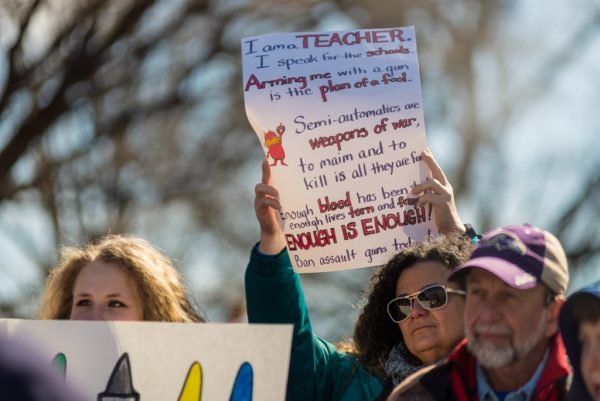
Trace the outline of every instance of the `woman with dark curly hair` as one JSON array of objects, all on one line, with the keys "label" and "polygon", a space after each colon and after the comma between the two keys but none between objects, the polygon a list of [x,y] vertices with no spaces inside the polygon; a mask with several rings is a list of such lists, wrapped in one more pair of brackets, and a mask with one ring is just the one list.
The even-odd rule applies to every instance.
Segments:
[{"label": "woman with dark curly hair", "polygon": [[444,358],[464,336],[463,320],[464,302],[464,292],[447,280],[453,269],[458,267],[468,259],[472,246],[469,240],[463,235],[450,234],[444,237],[435,238],[404,250],[394,256],[387,264],[373,275],[366,303],[355,327],[354,342],[358,361],[368,372],[387,378],[380,398],[384,400],[391,390],[405,378],[419,369]]},{"label": "woman with dark curly hair", "polygon": [[285,240],[276,211],[281,208],[277,191],[270,183],[270,172],[268,164],[263,162],[263,181],[256,186],[255,211],[261,229],[260,242],[253,248],[245,277],[248,315],[250,323],[294,323],[291,357],[286,399],[302,401],[372,401],[386,396],[396,383],[422,365],[432,363],[444,357],[463,336],[462,292],[447,281],[452,269],[468,258],[471,248],[469,240],[465,236],[449,234],[465,232],[455,207],[451,186],[428,150],[421,156],[432,172],[433,179],[415,187],[412,192],[419,195],[419,205],[428,204],[433,207],[434,218],[439,231],[448,235],[402,251],[374,276],[366,305],[359,319],[355,334],[355,352],[342,352],[313,333],[298,274],[294,272],[285,245]]}]

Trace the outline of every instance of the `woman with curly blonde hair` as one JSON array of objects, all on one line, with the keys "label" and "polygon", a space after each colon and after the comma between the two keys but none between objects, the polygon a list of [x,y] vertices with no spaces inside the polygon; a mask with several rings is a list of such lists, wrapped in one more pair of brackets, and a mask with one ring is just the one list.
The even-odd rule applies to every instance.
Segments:
[{"label": "woman with curly blonde hair", "polygon": [[39,317],[43,319],[103,320],[132,320],[182,322],[201,322],[205,321],[195,310],[187,295],[179,274],[168,257],[145,240],[130,235],[108,235],[92,243],[79,247],[63,247],[58,264],[52,268],[46,282],[44,298]]}]

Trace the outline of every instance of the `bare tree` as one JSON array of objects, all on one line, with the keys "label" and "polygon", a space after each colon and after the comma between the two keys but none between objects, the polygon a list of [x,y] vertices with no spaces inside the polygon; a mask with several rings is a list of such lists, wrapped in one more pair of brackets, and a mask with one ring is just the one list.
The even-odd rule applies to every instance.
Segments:
[{"label": "bare tree", "polygon": [[[535,31],[528,37],[512,33],[510,23],[524,12],[517,2],[493,1],[387,1],[345,0],[329,1],[87,0],[6,0],[0,3],[0,205],[15,205],[0,214],[0,225],[22,205],[35,205],[51,224],[46,236],[52,246],[44,248],[36,238],[38,226],[24,220],[19,228],[11,227],[8,239],[44,273],[53,262],[57,245],[87,241],[107,232],[135,232],[158,244],[179,260],[197,299],[212,318],[224,317],[243,300],[242,280],[247,251],[258,236],[252,209],[252,188],[258,177],[262,152],[243,112],[239,41],[241,37],[277,31],[416,25],[428,128],[431,143],[452,144],[444,159],[463,210],[470,211],[480,229],[511,222],[500,211],[521,187],[509,183],[506,173],[515,156],[503,147],[515,124],[531,113],[598,37],[599,6],[581,0],[586,11],[552,49],[537,45],[550,34]],[[573,266],[589,263],[599,254],[600,238],[597,226],[585,223],[600,217],[598,199],[600,168],[596,157],[584,165],[572,166],[582,185],[544,223],[566,241]],[[324,334],[336,337],[347,331],[356,314],[340,305],[356,304],[370,274],[369,270],[302,277],[308,291],[328,301],[311,304]],[[543,171],[527,185],[535,185],[523,214],[545,208]],[[41,289],[22,287],[18,298],[0,299],[4,316],[24,313],[16,308]],[[2,270],[13,276],[19,267],[3,265]],[[515,60],[528,62],[524,74]]]}]

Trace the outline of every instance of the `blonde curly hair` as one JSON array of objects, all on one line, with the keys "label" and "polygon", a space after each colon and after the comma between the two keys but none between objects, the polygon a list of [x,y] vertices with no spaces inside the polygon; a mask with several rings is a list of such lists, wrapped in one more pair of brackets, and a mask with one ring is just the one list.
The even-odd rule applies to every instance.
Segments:
[{"label": "blonde curly hair", "polygon": [[96,241],[81,247],[62,247],[58,264],[52,268],[46,281],[44,298],[39,315],[39,319],[69,319],[73,298],[73,290],[78,273],[87,265],[95,261],[119,265],[136,283],[142,300],[143,321],[189,322],[202,322],[206,321],[195,310],[187,295],[180,276],[170,259],[162,252],[143,239],[128,235],[118,235],[112,234],[103,237]]}]

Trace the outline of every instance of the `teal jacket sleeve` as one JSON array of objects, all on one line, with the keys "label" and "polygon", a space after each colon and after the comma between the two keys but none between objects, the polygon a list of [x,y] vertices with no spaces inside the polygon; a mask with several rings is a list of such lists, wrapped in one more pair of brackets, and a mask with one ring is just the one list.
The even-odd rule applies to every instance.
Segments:
[{"label": "teal jacket sleeve", "polygon": [[245,277],[247,307],[249,323],[285,323],[294,324],[290,365],[286,400],[291,401],[303,401],[372,400],[376,398],[383,386],[381,378],[370,375],[358,365],[356,358],[351,355],[337,352],[334,345],[316,336],[313,332],[299,277],[293,269],[286,249],[276,256],[267,256],[259,253],[256,245],[252,251]]}]

